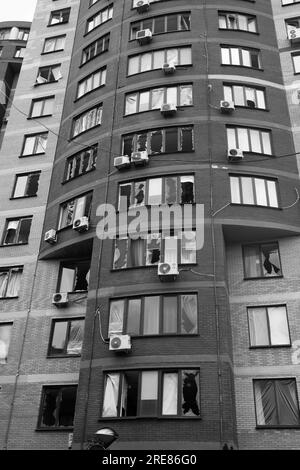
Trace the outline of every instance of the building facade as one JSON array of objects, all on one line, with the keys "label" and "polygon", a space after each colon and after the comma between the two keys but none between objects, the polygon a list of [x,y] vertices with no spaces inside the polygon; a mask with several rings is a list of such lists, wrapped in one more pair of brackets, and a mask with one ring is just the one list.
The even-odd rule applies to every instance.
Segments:
[{"label": "building facade", "polygon": [[[297,42],[289,36],[300,13],[299,2],[273,0],[185,1],[184,6],[180,0],[39,1],[21,74],[25,74],[13,101],[27,116],[12,109],[18,122],[7,128],[3,144],[0,177],[23,177],[18,155],[34,154],[31,171],[42,179],[34,206],[12,196],[29,186],[15,183],[12,195],[1,186],[2,265],[7,281],[1,292],[15,293],[20,278],[20,294],[1,300],[3,329],[11,338],[1,380],[5,406],[0,410],[8,424],[3,435],[4,448],[64,448],[87,449],[97,429],[110,426],[120,435],[110,449],[222,449],[225,444],[236,449],[297,449],[300,430],[299,403],[299,270],[296,253],[300,242],[298,136]],[[117,237],[101,239],[105,205],[115,223],[118,229]],[[151,226],[137,234],[136,210],[148,220],[154,208],[162,213]],[[189,211],[189,226],[177,223],[184,210]],[[166,224],[170,208],[177,214]],[[131,232],[124,221],[126,213],[131,224]]]}]

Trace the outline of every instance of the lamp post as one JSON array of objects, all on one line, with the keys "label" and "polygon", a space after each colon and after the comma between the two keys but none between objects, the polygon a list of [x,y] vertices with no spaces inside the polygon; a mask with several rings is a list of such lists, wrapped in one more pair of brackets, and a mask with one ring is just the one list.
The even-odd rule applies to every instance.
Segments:
[{"label": "lamp post", "polygon": [[104,450],[108,448],[119,436],[118,433],[111,428],[107,427],[108,428],[103,428],[95,432],[93,440],[89,446],[89,450]]}]

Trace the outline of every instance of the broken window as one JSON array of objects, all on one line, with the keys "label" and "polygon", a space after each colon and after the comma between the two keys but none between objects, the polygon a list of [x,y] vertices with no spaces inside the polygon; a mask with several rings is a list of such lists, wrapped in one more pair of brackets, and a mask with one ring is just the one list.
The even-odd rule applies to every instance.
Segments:
[{"label": "broken window", "polygon": [[147,133],[140,133],[142,134],[137,134],[137,146],[136,150],[139,151],[143,151],[147,150]]},{"label": "broken window", "polygon": [[47,83],[55,82],[62,78],[61,69],[61,64],[56,64],[58,65],[53,65],[45,67],[40,67],[38,71],[38,74],[36,80],[36,85],[39,85]]},{"label": "broken window", "polygon": [[144,205],[145,203],[146,189],[146,185],[145,181],[139,181],[134,184],[134,190],[133,205],[135,206]]},{"label": "broken window", "polygon": [[178,150],[178,128],[166,128],[165,131],[165,153],[170,153],[177,152]]},{"label": "broken window", "polygon": [[152,131],[150,135],[150,153],[153,154],[158,154],[163,153],[162,136],[162,130],[158,130],[156,131]]},{"label": "broken window", "polygon": [[159,234],[157,233],[147,234],[146,258],[146,265],[156,265],[160,261],[161,247],[161,239]]},{"label": "broken window", "polygon": [[23,269],[22,267],[11,267],[7,268],[3,266],[0,270],[0,298],[11,297],[17,297],[19,292],[20,285],[20,281]]},{"label": "broken window", "polygon": [[78,197],[74,199],[61,204],[60,209],[60,218],[58,228],[59,229],[72,225],[75,220],[84,217],[89,217],[91,208],[92,196],[92,192],[85,195]]},{"label": "broken window", "polygon": [[72,10],[70,8],[66,8],[61,10],[53,11],[50,13],[49,25],[52,25],[66,23],[69,21],[70,10]]},{"label": "broken window", "polygon": [[193,129],[192,127],[184,127],[180,129],[181,136],[180,134],[180,146],[179,146],[182,152],[190,152],[194,150],[194,146]]},{"label": "broken window", "polygon": [[[0,364],[5,364],[7,363],[7,359],[10,341],[11,337],[11,333],[13,324],[11,323],[0,323]],[[1,272],[0,271],[0,275],[1,277]],[[0,284],[1,282],[1,278],[0,279]],[[0,288],[1,290],[1,285]]]},{"label": "broken window", "polygon": [[267,244],[249,245],[244,247],[243,251],[244,257],[244,261],[245,277],[248,278],[276,276],[280,276],[282,275],[278,243],[265,243]]},{"label": "broken window", "polygon": [[12,198],[25,197],[31,197],[36,196],[38,189],[39,184],[40,172],[33,172],[35,173],[30,173],[22,175],[17,175],[14,189]]},{"label": "broken window", "polygon": [[49,427],[53,428],[68,427],[73,427],[73,422],[74,418],[77,386],[47,386],[43,387],[41,407],[41,413],[39,421],[39,427],[44,428]]},{"label": "broken window", "polygon": [[299,407],[297,395],[296,382],[294,378],[288,378],[284,379],[266,379],[254,380],[254,385],[256,412],[257,425],[260,426],[272,427],[277,426],[285,427],[294,426],[299,426],[300,422],[299,415]]},{"label": "broken window", "polygon": [[182,414],[185,416],[200,416],[199,399],[199,370],[183,370],[182,373]]},{"label": "broken window", "polygon": [[250,344],[255,347],[266,346],[290,345],[290,339],[288,323],[286,306],[272,306],[268,307],[256,307],[248,308],[248,314],[250,337]]},{"label": "broken window", "polygon": [[197,326],[197,296],[194,294],[185,294],[180,296],[181,304],[180,320],[181,326],[181,333],[186,334],[196,334],[198,329]]},{"label": "broken window", "polygon": [[6,228],[4,232],[2,244],[3,245],[19,244],[28,243],[28,240],[32,221],[32,217],[25,218],[13,220],[8,220],[6,223]]},{"label": "broken window", "polygon": [[115,240],[115,245],[114,258],[113,265],[114,269],[122,269],[126,267],[127,267],[128,244],[128,239],[126,238],[119,238]]},{"label": "broken window", "polygon": [[194,203],[194,177],[189,175],[187,176],[181,176],[180,178],[181,192],[181,203],[184,204],[189,204]]},{"label": "broken window", "polygon": [[135,371],[123,372],[122,382],[121,403],[121,416],[125,417],[132,416],[137,416],[138,394],[139,372]]},{"label": "broken window", "polygon": [[177,202],[177,177],[166,177],[165,179],[164,177],[165,187],[165,202],[168,204],[173,204]]},{"label": "broken window", "polygon": [[84,324],[84,319],[72,319],[70,320],[53,320],[52,330],[50,340],[48,355],[51,356],[57,356],[80,355],[82,347]]},{"label": "broken window", "polygon": [[102,118],[102,104],[101,104],[91,109],[90,109],[79,116],[74,118],[73,122],[73,126],[72,137],[75,137],[80,134],[88,130],[101,124]]},{"label": "broken window", "polygon": [[94,170],[96,166],[97,154],[97,150],[98,146],[96,144],[85,150],[80,152],[69,158],[68,157],[66,168],[66,175],[65,180],[67,181],[71,179],[84,174],[89,171]]},{"label": "broken window", "polygon": [[[118,409],[119,411],[118,402],[120,377],[120,373],[111,373],[106,375],[105,387],[102,416],[105,417],[114,417],[118,416]],[[123,417],[123,409],[121,415]]]},{"label": "broken window", "polygon": [[26,136],[25,135],[24,140],[23,147],[21,155],[24,156],[40,154],[45,153],[47,142],[48,137],[48,133],[46,132],[47,133],[42,133]]},{"label": "broken window", "polygon": [[63,262],[61,265],[61,269],[60,280],[58,288],[58,292],[66,292],[87,291],[88,289],[90,269],[90,260],[80,261]]}]

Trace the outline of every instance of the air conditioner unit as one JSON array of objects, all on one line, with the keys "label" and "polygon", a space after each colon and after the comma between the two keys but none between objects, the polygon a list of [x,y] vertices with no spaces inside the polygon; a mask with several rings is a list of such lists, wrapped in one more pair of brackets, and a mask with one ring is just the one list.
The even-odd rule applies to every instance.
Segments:
[{"label": "air conditioner unit", "polygon": [[109,350],[112,351],[121,352],[125,352],[131,350],[131,337],[128,335],[113,334],[110,336],[109,343]]},{"label": "air conditioner unit", "polygon": [[130,165],[130,159],[128,155],[122,155],[124,156],[119,156],[114,158],[114,167],[120,170],[126,168],[128,168]]},{"label": "air conditioner unit", "polygon": [[175,280],[179,273],[178,268],[178,264],[176,263],[159,263],[158,266],[158,274],[161,281],[170,280]]},{"label": "air conditioner unit", "polygon": [[147,164],[149,161],[148,152],[146,151],[142,151],[140,152],[133,152],[131,155],[131,162],[135,164],[136,166],[143,165]]},{"label": "air conditioner unit", "polygon": [[136,4],[136,8],[138,13],[144,13],[148,11],[150,7],[150,1],[148,0],[139,0]]},{"label": "air conditioner unit", "polygon": [[243,151],[240,149],[228,149],[227,156],[229,162],[237,162],[243,160],[244,156]]},{"label": "air conditioner unit", "polygon": [[88,230],[89,228],[89,221],[88,217],[84,216],[74,220],[73,225],[73,229],[79,232],[83,232]]},{"label": "air conditioner unit", "polygon": [[163,103],[160,110],[162,115],[167,117],[168,116],[172,116],[176,113],[177,109],[176,105],[171,103],[172,104],[166,103],[164,105]]},{"label": "air conditioner unit", "polygon": [[68,302],[68,293],[54,293],[52,299],[52,303],[58,307],[63,307],[67,306]]},{"label": "air conditioner unit", "polygon": [[170,63],[164,63],[162,67],[163,72],[167,75],[174,74],[176,70],[176,66],[174,64]]},{"label": "air conditioner unit", "polygon": [[55,244],[57,241],[57,234],[56,230],[52,229],[51,229],[45,233],[44,237],[44,241],[51,244]]},{"label": "air conditioner unit", "polygon": [[220,102],[220,109],[222,113],[230,113],[235,110],[235,106],[233,101],[223,100],[221,101]]},{"label": "air conditioner unit", "polygon": [[292,43],[296,43],[300,42],[300,28],[294,28],[288,31],[288,38]]},{"label": "air conditioner unit", "polygon": [[152,33],[150,29],[147,29],[143,30],[137,31],[136,36],[136,38],[140,44],[141,45],[148,44],[152,39]]}]

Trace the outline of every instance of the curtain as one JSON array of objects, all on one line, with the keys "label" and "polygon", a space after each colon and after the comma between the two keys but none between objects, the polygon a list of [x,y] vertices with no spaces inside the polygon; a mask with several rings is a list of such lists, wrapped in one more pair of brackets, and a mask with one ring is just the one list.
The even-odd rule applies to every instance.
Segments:
[{"label": "curtain", "polygon": [[62,75],[59,67],[55,68],[52,69],[52,75],[53,73],[54,80],[58,80],[62,78]]},{"label": "curtain", "polygon": [[70,330],[69,339],[67,346],[67,354],[79,354],[81,353],[83,337],[83,323],[82,319],[77,321],[72,321]]},{"label": "curtain", "polygon": [[177,415],[178,411],[177,412],[178,404],[178,373],[165,373],[163,376],[163,396],[162,411],[162,415]]},{"label": "curtain", "polygon": [[299,415],[299,411],[296,393],[295,379],[276,380],[277,401],[278,407],[278,419],[280,425],[300,425]]},{"label": "curtain", "polygon": [[108,334],[117,333],[122,333],[123,331],[124,306],[124,300],[119,300],[117,301],[112,301],[110,305],[110,310],[109,329]]},{"label": "curtain", "polygon": [[181,296],[181,332],[191,334],[197,333],[197,295],[191,295],[187,294]]},{"label": "curtain", "polygon": [[7,285],[9,272],[7,271],[3,272],[0,272],[0,298],[5,296]]},{"label": "curtain", "polygon": [[144,264],[144,239],[140,238],[136,239],[136,240],[132,239],[130,245],[131,265],[132,266],[143,266]]},{"label": "curtain", "polygon": [[7,362],[7,358],[9,345],[11,333],[11,325],[1,325],[0,328],[0,364],[4,364]]},{"label": "curtain", "polygon": [[196,233],[192,231],[185,231],[187,232],[182,232],[181,243],[181,263],[196,263]]},{"label": "curtain", "polygon": [[143,335],[159,334],[159,316],[160,296],[150,296],[144,298],[144,314]]},{"label": "curtain", "polygon": [[105,390],[104,395],[103,410],[102,417],[116,417],[118,414],[118,408],[117,410],[118,402],[118,396],[120,376],[117,372],[114,374],[107,374],[106,379]]},{"label": "curtain", "polygon": [[6,244],[10,244],[15,242],[16,232],[18,228],[19,223],[18,219],[17,221],[10,221],[7,226],[6,232],[6,236],[4,241],[4,245]]},{"label": "curtain", "polygon": [[266,346],[270,344],[268,332],[268,326],[267,321],[266,308],[249,308],[248,311],[249,320],[250,340],[251,346]]},{"label": "curtain", "polygon": [[127,258],[128,244],[128,240],[127,238],[125,239],[116,239],[115,245],[114,260],[114,269],[121,269],[126,267],[127,265]]},{"label": "curtain", "polygon": [[18,295],[20,284],[21,271],[18,269],[12,269],[10,274],[9,281],[7,288],[6,296],[9,297],[13,297]]},{"label": "curtain", "polygon": [[163,332],[166,333],[176,333],[177,331],[177,296],[164,296],[163,299]]},{"label": "curtain", "polygon": [[255,393],[256,403],[257,421],[258,425],[267,425],[272,426],[281,425],[299,425],[299,412],[296,394],[295,379],[281,379],[279,380],[259,380],[255,382]]}]

